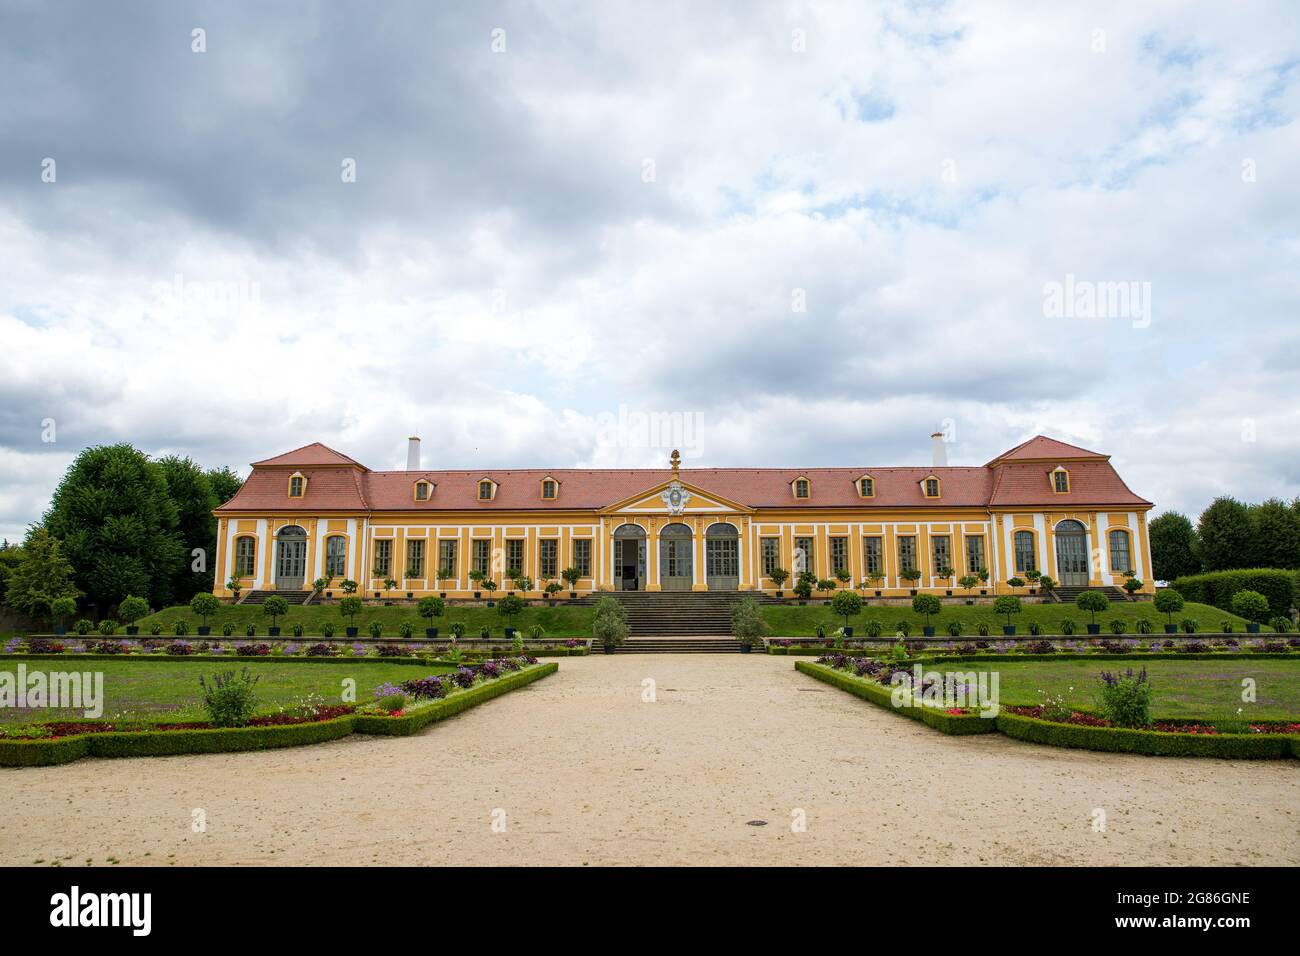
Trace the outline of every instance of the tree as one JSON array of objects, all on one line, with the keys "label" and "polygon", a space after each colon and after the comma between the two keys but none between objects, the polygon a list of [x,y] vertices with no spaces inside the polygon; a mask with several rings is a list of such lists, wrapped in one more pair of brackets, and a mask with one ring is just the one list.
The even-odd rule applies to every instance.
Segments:
[{"label": "tree", "polygon": [[229,467],[224,467],[220,469],[211,469],[205,473],[218,507],[230,501],[241,488],[244,481]]},{"label": "tree", "polygon": [[497,608],[498,612],[506,618],[509,626],[513,629],[514,619],[519,613],[523,611],[525,606],[523,601],[518,595],[512,594],[508,594],[498,602]]},{"label": "tree", "polygon": [[751,597],[744,597],[731,606],[731,632],[742,645],[752,647],[768,630],[768,626],[755,599]]},{"label": "tree", "polygon": [[1262,623],[1267,622],[1269,611],[1269,605],[1266,597],[1257,591],[1242,589],[1233,594],[1231,601],[1233,612],[1239,616],[1253,622]]},{"label": "tree", "polygon": [[931,626],[931,618],[942,611],[942,603],[939,598],[931,594],[919,594],[912,598],[912,608],[915,613],[924,615],[927,627]]},{"label": "tree", "polygon": [[43,523],[51,535],[61,540],[63,550],[74,570],[74,582],[102,614],[125,594],[145,595],[155,607],[167,606],[174,596],[173,581],[183,566],[189,565],[176,530],[178,518],[162,467],[128,444],[91,447],[78,455],[55,491]]},{"label": "tree", "polygon": [[957,585],[969,594],[981,581],[976,575],[964,575],[957,580]]},{"label": "tree", "polygon": [[1300,512],[1276,498],[1272,498],[1250,508],[1256,533],[1257,547],[1252,566],[1286,569],[1300,568]]},{"label": "tree", "polygon": [[603,597],[598,600],[593,621],[593,636],[607,648],[616,647],[626,639],[630,631],[626,610],[620,602],[610,597]]},{"label": "tree", "polygon": [[772,569],[768,576],[771,581],[775,584],[776,589],[780,590],[783,586],[785,581],[789,579],[789,572],[779,566]]},{"label": "tree", "polygon": [[417,614],[427,620],[431,627],[433,618],[439,617],[444,613],[445,607],[445,603],[442,598],[431,596],[427,596],[420,599],[417,605]]},{"label": "tree", "polygon": [[841,590],[836,593],[831,602],[831,606],[834,613],[843,618],[845,627],[849,625],[849,618],[856,616],[861,613],[863,604],[862,598],[855,592],[850,590]]},{"label": "tree", "polygon": [[126,625],[132,625],[140,619],[149,614],[150,609],[148,604],[143,598],[128,595],[120,602],[118,610],[118,616]]},{"label": "tree", "polygon": [[[183,559],[171,580],[171,594],[178,599],[185,594],[211,590],[217,549],[217,523],[212,511],[220,504],[213,490],[209,475],[188,457],[168,456],[157,462],[166,481],[168,494],[176,508],[177,518],[175,530],[183,551]],[[193,552],[201,549],[204,559],[196,570]]]},{"label": "tree", "polygon": [[51,616],[53,602],[64,597],[78,598],[82,593],[74,583],[74,572],[61,544],[45,527],[37,525],[30,530],[22,551],[22,558],[9,575],[5,602],[12,610],[31,618],[47,618]]},{"label": "tree", "polygon": [[1159,612],[1168,614],[1168,621],[1172,624],[1172,615],[1183,610],[1184,604],[1184,598],[1179,592],[1169,588],[1163,588],[1157,591],[1153,601],[1155,609]]},{"label": "tree", "polygon": [[1201,515],[1197,525],[1198,557],[1205,570],[1210,571],[1252,567],[1256,564],[1254,557],[1257,551],[1255,528],[1248,508],[1236,499],[1220,496]]},{"label": "tree", "polygon": [[[207,626],[207,617],[217,612],[220,608],[220,602],[211,592],[199,592],[192,597],[190,604],[191,611],[200,617],[202,626]],[[271,597],[268,601],[276,599]]]},{"label": "tree", "polygon": [[1080,610],[1089,612],[1091,616],[1091,623],[1096,624],[1096,614],[1108,610],[1110,603],[1106,595],[1098,591],[1085,591],[1076,598],[1076,604]]},{"label": "tree", "polygon": [[12,544],[6,539],[0,545],[0,602],[4,602],[7,591],[8,580],[13,571],[23,559],[24,551],[21,546]]},{"label": "tree", "polygon": [[1022,604],[1018,597],[1011,595],[1003,595],[996,598],[993,607],[994,613],[1007,616],[1007,625],[1011,627],[1011,616],[1022,612]]},{"label": "tree", "polygon": [[76,613],[76,599],[68,596],[62,596],[51,600],[50,605],[50,612],[55,624],[64,625],[67,619]]},{"label": "tree", "polygon": [[1199,573],[1201,569],[1196,532],[1191,522],[1186,516],[1176,512],[1166,512],[1150,522],[1148,529],[1154,578],[1159,581],[1171,581],[1182,576]]},{"label": "tree", "polygon": [[271,627],[275,627],[278,617],[288,614],[289,606],[286,599],[277,595],[273,595],[265,599],[262,608],[265,615],[271,618]]},{"label": "tree", "polygon": [[348,628],[355,627],[354,622],[355,615],[361,611],[362,607],[361,599],[354,596],[350,596],[340,599],[339,606],[340,613],[348,619]]}]

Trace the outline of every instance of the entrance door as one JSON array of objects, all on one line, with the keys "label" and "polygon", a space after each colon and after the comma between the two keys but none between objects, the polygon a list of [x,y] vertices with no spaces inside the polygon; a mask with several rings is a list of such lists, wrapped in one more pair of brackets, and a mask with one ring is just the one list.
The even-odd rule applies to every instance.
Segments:
[{"label": "entrance door", "polygon": [[645,585],[646,565],[646,539],[644,530],[637,525],[629,524],[620,527],[615,531],[614,564],[615,588],[621,590],[643,590]]},{"label": "entrance door", "polygon": [[736,590],[739,584],[738,573],[738,534],[735,528],[728,524],[719,523],[711,526],[706,533],[706,582],[709,590]]},{"label": "entrance door", "polygon": [[304,586],[306,558],[306,532],[297,526],[290,526],[283,529],[277,537],[277,554],[275,584],[276,590],[301,590]]},{"label": "entrance door", "polygon": [[1089,582],[1089,563],[1085,535],[1083,525],[1076,521],[1068,520],[1057,524],[1055,535],[1057,566],[1061,586],[1086,586]]},{"label": "entrance door", "polygon": [[660,580],[662,591],[686,591],[691,590],[694,578],[693,565],[693,540],[690,528],[681,524],[671,524],[664,527],[661,533],[660,548]]}]

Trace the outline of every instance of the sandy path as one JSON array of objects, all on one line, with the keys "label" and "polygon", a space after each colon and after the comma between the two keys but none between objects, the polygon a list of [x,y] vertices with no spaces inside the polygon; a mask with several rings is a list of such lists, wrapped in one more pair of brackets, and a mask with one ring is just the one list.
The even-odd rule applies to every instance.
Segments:
[{"label": "sandy path", "polygon": [[[789,659],[763,656],[622,655],[562,661],[559,673],[407,739],[354,736],[331,744],[259,753],[127,760],[86,760],[62,767],[0,770],[0,864],[13,865],[68,858],[66,866],[84,862],[245,864],[444,863],[1057,864],[1300,864],[1300,762],[1240,762],[1115,756],[1032,746],[998,736],[952,739],[796,673]],[[641,702],[642,679],[657,681],[657,703]],[[207,833],[191,833],[192,809],[206,811]],[[1093,808],[1108,812],[1106,833],[1092,831]],[[792,811],[806,813],[806,832],[791,832]],[[506,832],[492,832],[493,810],[504,810]]]}]

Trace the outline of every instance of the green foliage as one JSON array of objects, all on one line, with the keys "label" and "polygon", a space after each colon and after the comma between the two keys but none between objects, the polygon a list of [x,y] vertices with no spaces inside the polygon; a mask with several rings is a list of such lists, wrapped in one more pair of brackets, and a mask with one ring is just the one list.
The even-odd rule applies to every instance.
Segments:
[{"label": "green foliage", "polygon": [[1232,610],[1232,598],[1238,591],[1249,590],[1263,594],[1274,613],[1284,613],[1296,604],[1297,575],[1293,571],[1265,568],[1243,568],[1202,574],[1177,579],[1170,585],[1188,601],[1210,604],[1223,610]]},{"label": "green foliage", "polygon": [[97,628],[100,634],[106,636],[111,636],[115,634],[117,626],[116,621],[106,618],[100,621]]},{"label": "green foliage", "polygon": [[997,730],[1012,738],[1039,744],[1100,751],[1169,756],[1229,758],[1274,758],[1287,756],[1292,744],[1285,734],[1219,735],[1156,732],[1147,730],[1095,727],[1047,722],[1002,711],[996,719]]},{"label": "green foliage", "polygon": [[1007,582],[1008,586],[1015,588],[1021,588],[1026,586],[1026,581],[1019,577],[1010,577]]},{"label": "green foliage", "polygon": [[1159,581],[1172,581],[1180,577],[1201,572],[1201,565],[1197,553],[1196,532],[1190,520],[1184,515],[1174,512],[1167,512],[1149,522],[1148,529],[1154,578]]},{"label": "green foliage", "polygon": [[460,621],[455,621],[450,624],[449,631],[452,637],[456,639],[462,638],[466,631],[466,627],[464,623]]},{"label": "green foliage", "polygon": [[1249,564],[1275,568],[1300,569],[1300,506],[1290,506],[1275,497],[1248,508],[1253,525],[1255,545]]},{"label": "green foliage", "polygon": [[969,592],[979,585],[980,579],[974,575],[965,575],[957,579],[957,585],[962,589]]},{"label": "green foliage", "polygon": [[626,610],[622,604],[614,598],[606,596],[598,600],[593,621],[593,637],[606,646],[617,646],[625,641],[630,631]]},{"label": "green foliage", "polygon": [[1272,618],[1268,623],[1277,633],[1288,633],[1293,629],[1292,622],[1289,618],[1280,615]]},{"label": "green foliage", "polygon": [[508,619],[512,624],[515,617],[525,609],[525,605],[523,601],[519,596],[512,594],[508,594],[497,603],[497,612]]},{"label": "green foliage", "polygon": [[567,567],[561,571],[561,577],[569,586],[571,591],[575,588],[577,582],[581,577],[581,571],[576,567]]},{"label": "green foliage", "polygon": [[[767,633],[768,626],[764,620],[757,601],[752,597],[745,597],[731,605],[731,632],[744,646],[751,646]],[[856,597],[852,592],[842,592],[837,598],[846,594]]]},{"label": "green foliage", "polygon": [[1078,595],[1075,604],[1081,610],[1089,612],[1091,616],[1091,623],[1096,623],[1096,614],[1108,610],[1111,602],[1103,593],[1096,591],[1085,591]]},{"label": "green foliage", "polygon": [[801,575],[792,588],[794,595],[801,600],[808,600],[812,594],[813,584],[814,583]]},{"label": "green foliage", "polygon": [[1066,618],[1060,624],[1060,633],[1065,636],[1070,636],[1074,634],[1076,629],[1076,626],[1072,619]]},{"label": "green foliage", "polygon": [[345,579],[340,582],[340,590],[346,595],[351,595],[356,593],[359,587],[358,582],[351,579]]},{"label": "green foliage", "polygon": [[533,581],[531,577],[525,574],[518,572],[511,577],[513,583],[516,589],[522,592],[527,592],[533,590]]},{"label": "green foliage", "polygon": [[402,621],[399,626],[399,635],[404,638],[410,638],[413,633],[413,627],[409,621]]},{"label": "green foliage", "polygon": [[256,710],[257,702],[255,686],[259,678],[244,667],[238,676],[232,671],[226,671],[213,675],[210,681],[200,675],[199,682],[203,692],[203,705],[208,715],[209,722],[216,727],[240,727],[246,725]]},{"label": "green foliage", "polygon": [[276,622],[279,617],[287,614],[289,607],[287,600],[277,595],[273,595],[266,598],[262,606],[263,614],[271,618],[271,627],[276,626]]},{"label": "green foliage", "polygon": [[940,613],[942,609],[942,603],[937,596],[930,594],[918,594],[912,598],[911,605],[914,612],[925,616],[928,627],[932,616]]},{"label": "green foliage", "polygon": [[1008,625],[1011,623],[1011,615],[1020,614],[1023,608],[1019,598],[1013,595],[1001,595],[995,599],[993,607],[995,613],[1006,616]]},{"label": "green foliage", "polygon": [[8,572],[6,591],[6,603],[11,609],[31,618],[46,618],[50,616],[52,603],[60,597],[78,598],[82,593],[74,583],[73,567],[62,545],[45,527],[38,525],[30,530],[23,548],[18,550],[19,556]]},{"label": "green foliage", "polygon": [[849,617],[854,617],[861,613],[863,605],[862,599],[856,592],[849,590],[841,590],[834,595],[831,604],[832,611],[837,615],[843,618],[847,627]]},{"label": "green foliage", "polygon": [[780,567],[776,567],[767,575],[773,582],[777,589],[781,589],[783,585],[789,578],[789,572],[785,569]]},{"label": "green foliage", "polygon": [[1130,668],[1125,674],[1102,672],[1097,691],[1097,702],[1102,715],[1115,726],[1126,728],[1141,728],[1151,725],[1150,709],[1152,688],[1144,666],[1136,676]]},{"label": "green foliage", "polygon": [[900,573],[900,578],[909,582],[913,585],[920,579],[921,575],[920,571],[915,568],[904,568]]},{"label": "green foliage", "polygon": [[1133,576],[1129,576],[1123,583],[1122,588],[1131,595],[1140,590],[1143,586],[1143,582],[1139,579]]},{"label": "green foliage", "polygon": [[404,694],[398,693],[391,694],[376,701],[376,706],[378,710],[388,712],[394,712],[403,710],[406,705],[406,698]]},{"label": "green foliage", "polygon": [[217,612],[221,606],[220,601],[212,594],[208,592],[201,592],[194,595],[190,602],[191,611],[200,617],[205,627],[207,623],[207,617]]},{"label": "green foliage", "polygon": [[1139,618],[1135,624],[1135,632],[1141,634],[1150,634],[1153,630],[1153,625],[1147,618]]},{"label": "green foliage", "polygon": [[56,621],[61,622],[76,613],[76,599],[68,596],[63,596],[53,599],[50,603],[50,611],[51,615]]},{"label": "green foliage", "polygon": [[1164,588],[1157,591],[1153,601],[1154,606],[1156,610],[1169,616],[1169,621],[1172,622],[1172,615],[1184,609],[1184,600],[1182,594],[1172,588]]},{"label": "green foliage", "polygon": [[949,635],[955,637],[961,636],[963,632],[963,624],[958,620],[954,619],[947,622],[946,629]]},{"label": "green foliage", "polygon": [[[212,510],[221,503],[215,494],[210,475],[189,458],[169,456],[158,460],[157,466],[162,472],[168,496],[175,508],[176,518],[174,533],[181,547],[182,557],[171,576],[167,589],[174,598],[212,588],[211,562],[215,562],[217,551],[217,522]],[[206,557],[202,570],[192,570],[191,552],[201,548]]]},{"label": "green foliage", "polygon": [[1127,625],[1125,621],[1117,618],[1118,619],[1112,619],[1109,623],[1109,628],[1112,634],[1121,635],[1125,633],[1127,628]]},{"label": "green foliage", "polygon": [[1040,574],[1037,583],[1040,590],[1043,594],[1049,594],[1056,589],[1057,583],[1054,579],[1047,575]]},{"label": "green foliage", "polygon": [[427,596],[420,599],[417,605],[417,611],[418,615],[430,621],[436,617],[441,617],[445,610],[445,602],[442,598],[433,596]]},{"label": "green foliage", "polygon": [[1180,623],[1181,630],[1185,633],[1191,634],[1197,632],[1197,622],[1191,618],[1184,618]]},{"label": "green foliage", "polygon": [[1231,603],[1232,609],[1235,614],[1248,620],[1262,623],[1268,619],[1269,611],[1269,600],[1262,594],[1252,590],[1239,590],[1232,596]]},{"label": "green foliage", "polygon": [[1256,534],[1249,510],[1246,505],[1230,497],[1219,497],[1201,514],[1197,527],[1197,555],[1202,566],[1209,571],[1258,566]]},{"label": "green foliage", "polygon": [[354,596],[349,596],[341,599],[339,603],[339,610],[341,614],[349,620],[349,626],[352,626],[351,622],[362,609],[362,603],[360,599]]},{"label": "green foliage", "polygon": [[188,552],[178,530],[179,512],[171,497],[164,468],[128,444],[88,448],[78,455],[55,491],[43,522],[50,534],[62,542],[63,549],[74,570],[74,582],[101,611],[117,602],[124,593],[145,596],[153,606],[163,607],[173,603],[175,579],[188,565]]},{"label": "green foliage", "polygon": [[880,637],[884,630],[882,622],[873,618],[865,624],[864,631],[867,636],[875,638]]},{"label": "green foliage", "polygon": [[377,621],[372,621],[368,628],[368,632],[372,638],[378,638],[382,636],[383,626],[381,622]]},{"label": "green foliage", "polygon": [[139,619],[148,615],[150,611],[147,601],[141,597],[129,595],[123,599],[118,608],[118,616],[128,624],[133,624]]}]

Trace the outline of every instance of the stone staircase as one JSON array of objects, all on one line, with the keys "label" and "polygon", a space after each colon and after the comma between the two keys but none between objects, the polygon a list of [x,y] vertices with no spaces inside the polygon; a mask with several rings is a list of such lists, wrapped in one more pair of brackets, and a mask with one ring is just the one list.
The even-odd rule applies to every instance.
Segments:
[{"label": "stone staircase", "polygon": [[[616,648],[614,653],[626,654],[741,653],[740,645],[735,639],[727,637],[631,637],[622,645]],[[600,643],[594,643],[591,653],[598,655],[606,653]],[[754,653],[762,653],[761,645]]]},{"label": "stone staircase", "polygon": [[631,638],[720,637],[730,640],[731,605],[745,595],[741,592],[718,591],[714,592],[670,591],[662,592],[617,591],[607,594],[623,604],[627,610]]},{"label": "stone staircase", "polygon": [[1073,604],[1079,595],[1090,590],[1097,591],[1103,594],[1112,602],[1128,602],[1130,598],[1127,593],[1115,586],[1092,587],[1082,586],[1058,586],[1052,590],[1052,598],[1059,603]]},{"label": "stone staircase", "polygon": [[268,597],[277,596],[284,598],[290,605],[303,605],[311,595],[311,591],[303,590],[289,591],[291,590],[275,591],[253,590],[239,603],[251,605],[262,605]]}]

